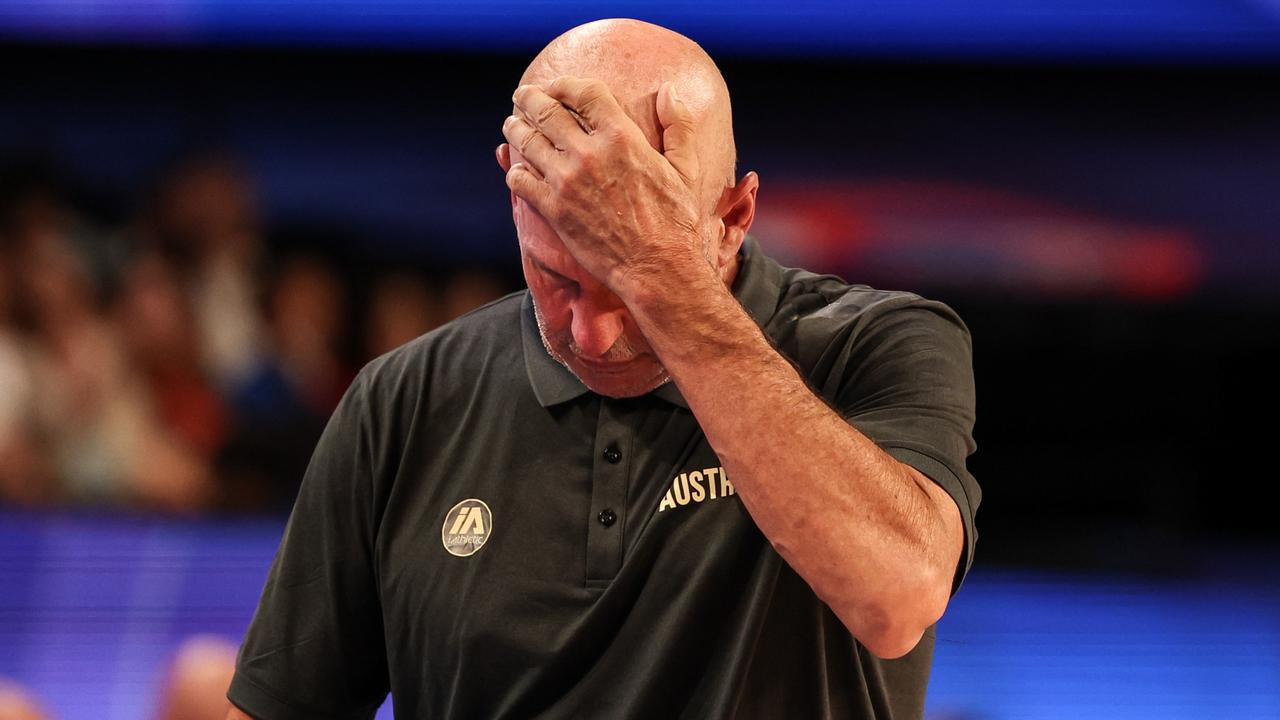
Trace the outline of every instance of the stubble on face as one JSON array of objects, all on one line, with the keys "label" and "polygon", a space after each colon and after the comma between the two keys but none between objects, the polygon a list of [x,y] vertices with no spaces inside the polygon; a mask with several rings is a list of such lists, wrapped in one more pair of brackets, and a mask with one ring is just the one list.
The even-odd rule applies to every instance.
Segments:
[{"label": "stubble on face", "polygon": [[[576,377],[593,392],[613,398],[634,397],[647,394],[670,381],[670,376],[665,367],[658,365],[656,374],[646,374],[628,378],[614,378],[606,379],[587,376],[575,369],[566,357],[566,353],[581,357],[582,353],[569,332],[565,331],[557,333],[550,331],[535,299],[533,305],[536,322],[543,345],[550,356]],[[640,354],[623,334],[598,360],[605,362],[623,363],[637,359]]]}]

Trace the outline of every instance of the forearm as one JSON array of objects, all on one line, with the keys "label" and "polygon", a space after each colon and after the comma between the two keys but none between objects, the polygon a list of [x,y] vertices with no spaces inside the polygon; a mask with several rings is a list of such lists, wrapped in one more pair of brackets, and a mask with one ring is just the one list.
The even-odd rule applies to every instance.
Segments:
[{"label": "forearm", "polygon": [[784,559],[803,577],[860,641],[879,656],[905,654],[945,608],[963,540],[958,511],[946,493],[914,470],[895,460],[845,421],[809,388],[793,366],[775,349],[716,276],[697,271],[680,282],[680,293],[655,292],[628,305],[638,325],[677,383],[756,523]]}]

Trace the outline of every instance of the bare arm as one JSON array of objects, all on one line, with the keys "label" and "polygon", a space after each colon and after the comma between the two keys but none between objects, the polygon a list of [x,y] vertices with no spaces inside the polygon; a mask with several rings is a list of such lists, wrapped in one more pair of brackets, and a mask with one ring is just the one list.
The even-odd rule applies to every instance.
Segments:
[{"label": "bare arm", "polygon": [[912,468],[895,460],[844,420],[810,390],[794,368],[772,345],[704,262],[698,272],[678,279],[679,295],[657,290],[636,296],[627,306],[683,393],[755,522],[781,555],[867,648],[880,657],[897,657],[911,650],[946,608],[965,537],[958,507],[942,488]]}]

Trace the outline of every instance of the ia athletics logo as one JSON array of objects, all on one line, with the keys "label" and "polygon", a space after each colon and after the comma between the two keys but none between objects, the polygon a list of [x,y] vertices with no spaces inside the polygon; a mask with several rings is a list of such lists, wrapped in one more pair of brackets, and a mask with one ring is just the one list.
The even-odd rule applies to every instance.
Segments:
[{"label": "ia athletics logo", "polygon": [[467,499],[458,503],[447,513],[442,530],[442,541],[446,550],[454,556],[465,557],[475,554],[483,545],[489,537],[492,527],[492,514],[486,503],[477,499]]}]

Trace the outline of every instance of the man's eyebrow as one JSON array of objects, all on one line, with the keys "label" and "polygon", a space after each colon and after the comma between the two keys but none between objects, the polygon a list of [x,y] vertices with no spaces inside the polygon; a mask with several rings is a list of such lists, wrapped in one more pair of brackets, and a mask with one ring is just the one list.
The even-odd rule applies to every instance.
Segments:
[{"label": "man's eyebrow", "polygon": [[543,272],[568,282],[575,282],[570,278],[551,268],[534,255],[530,254],[529,257],[533,265]]}]

